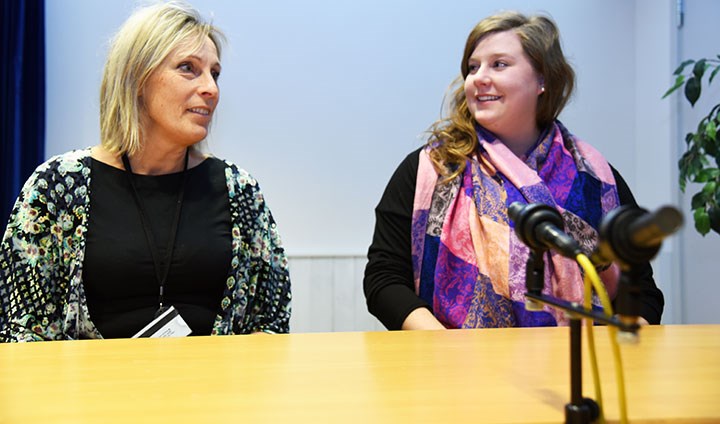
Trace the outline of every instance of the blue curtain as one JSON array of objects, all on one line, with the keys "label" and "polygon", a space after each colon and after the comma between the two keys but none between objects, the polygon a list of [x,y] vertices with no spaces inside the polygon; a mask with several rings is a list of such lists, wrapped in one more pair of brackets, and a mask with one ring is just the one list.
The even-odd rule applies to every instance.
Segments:
[{"label": "blue curtain", "polygon": [[13,204],[25,180],[44,158],[45,130],[45,41],[44,0],[0,0],[2,4],[0,27],[0,141],[1,145],[0,166],[0,235],[1,236],[10,213]]}]

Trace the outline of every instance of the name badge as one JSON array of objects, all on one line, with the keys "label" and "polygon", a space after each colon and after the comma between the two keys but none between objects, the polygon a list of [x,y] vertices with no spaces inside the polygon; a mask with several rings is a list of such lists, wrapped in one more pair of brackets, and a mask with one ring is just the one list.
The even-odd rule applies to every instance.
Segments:
[{"label": "name badge", "polygon": [[191,334],[192,330],[182,318],[177,310],[172,305],[132,337],[133,338],[152,338],[175,337],[184,337]]}]

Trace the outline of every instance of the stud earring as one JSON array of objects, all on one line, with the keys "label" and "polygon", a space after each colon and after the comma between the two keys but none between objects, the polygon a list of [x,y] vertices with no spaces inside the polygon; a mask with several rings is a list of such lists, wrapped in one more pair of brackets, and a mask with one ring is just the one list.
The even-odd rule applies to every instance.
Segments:
[{"label": "stud earring", "polygon": [[544,93],[545,91],[545,87],[544,85],[540,87],[541,92]]}]

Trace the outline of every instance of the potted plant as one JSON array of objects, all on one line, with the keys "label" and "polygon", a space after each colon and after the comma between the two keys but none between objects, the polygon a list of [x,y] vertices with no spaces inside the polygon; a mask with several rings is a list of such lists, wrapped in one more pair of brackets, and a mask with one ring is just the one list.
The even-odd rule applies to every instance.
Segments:
[{"label": "potted plant", "polygon": [[[687,148],[678,163],[680,188],[684,193],[688,182],[703,184],[700,190],[692,196],[691,203],[696,230],[704,236],[711,230],[720,234],[720,103],[713,105],[708,115],[701,119],[695,132],[689,132],[685,137]],[[673,73],[676,77],[675,84],[663,95],[663,99],[684,85],[684,93],[687,100],[693,107],[700,97],[702,90],[702,81],[705,75],[709,73],[708,84],[712,82],[720,70],[720,54],[714,58],[704,58],[697,60],[684,60]],[[691,71],[686,73],[689,66]]]}]

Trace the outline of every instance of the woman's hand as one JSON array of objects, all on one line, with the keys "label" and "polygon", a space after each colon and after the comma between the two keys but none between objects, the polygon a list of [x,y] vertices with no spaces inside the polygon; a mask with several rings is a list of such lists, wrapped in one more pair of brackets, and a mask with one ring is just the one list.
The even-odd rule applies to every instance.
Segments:
[{"label": "woman's hand", "polygon": [[414,310],[407,316],[402,325],[402,330],[444,330],[446,329],[434,316],[427,308],[421,307]]}]

